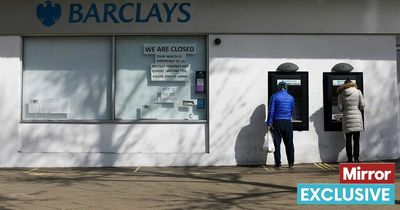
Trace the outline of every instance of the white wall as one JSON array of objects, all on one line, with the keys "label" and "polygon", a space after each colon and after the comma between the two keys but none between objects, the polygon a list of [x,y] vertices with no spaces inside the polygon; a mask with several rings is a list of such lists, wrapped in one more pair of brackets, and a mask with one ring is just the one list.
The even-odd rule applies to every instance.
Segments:
[{"label": "white wall", "polygon": [[17,154],[19,145],[18,130],[19,115],[20,87],[21,63],[20,56],[21,58],[21,41],[19,37],[4,36],[0,38],[0,120],[1,124],[0,129],[0,166],[14,166],[18,158],[18,154]]},{"label": "white wall", "polygon": [[53,153],[70,152],[75,153],[94,153],[98,152],[109,153],[127,153],[150,154],[201,154],[206,152],[206,136],[204,124],[158,124],[154,125],[150,124],[84,124],[33,124],[27,123],[19,125],[19,134],[21,142],[21,151],[25,153],[50,152]]},{"label": "white wall", "polygon": [[[399,106],[396,71],[395,37],[390,36],[278,35],[211,35],[209,46],[209,71],[210,122],[209,127],[201,124],[162,124],[156,125],[144,124],[19,124],[21,71],[21,39],[16,36],[0,36],[0,134],[0,167],[44,167],[97,166],[138,166],[213,165],[260,164],[273,162],[273,156],[267,157],[261,149],[265,130],[264,126],[267,96],[267,71],[274,71],[282,62],[294,62],[300,67],[300,71],[309,71],[310,131],[295,132],[296,163],[327,161],[341,161],[345,159],[344,139],[340,132],[323,132],[322,72],[328,72],[338,62],[347,62],[354,66],[355,72],[364,72],[364,89],[367,106],[365,112],[365,130],[361,138],[361,160],[390,159],[399,157],[398,125],[398,110]],[[212,43],[215,37],[221,38],[222,44],[217,46]],[[208,149],[206,134],[208,131],[210,136]],[[286,157],[283,152],[283,164]],[[210,153],[205,153],[209,149]]]},{"label": "white wall", "polygon": [[[228,163],[249,164],[261,164],[267,158],[261,149],[265,130],[264,126],[267,96],[267,71],[275,71],[278,66],[285,62],[292,62],[297,64],[301,71],[309,71],[309,112],[310,118],[309,131],[294,132],[295,158],[297,163],[325,161],[329,162],[342,161],[346,159],[344,138],[342,132],[325,132],[323,125],[323,89],[322,78],[323,72],[330,72],[332,67],[337,63],[344,62],[350,63],[354,68],[354,72],[364,72],[364,89],[366,102],[365,119],[365,132],[362,133],[360,147],[361,151],[360,160],[389,159],[399,157],[398,127],[398,93],[396,75],[395,36],[372,36],[296,35],[214,35],[210,37],[211,42],[217,37],[222,40],[222,44],[217,46],[210,42],[210,128],[211,150],[216,149],[223,151]],[[273,163],[273,158],[271,154],[268,158],[268,163]],[[286,155],[281,161],[286,162]]]}]

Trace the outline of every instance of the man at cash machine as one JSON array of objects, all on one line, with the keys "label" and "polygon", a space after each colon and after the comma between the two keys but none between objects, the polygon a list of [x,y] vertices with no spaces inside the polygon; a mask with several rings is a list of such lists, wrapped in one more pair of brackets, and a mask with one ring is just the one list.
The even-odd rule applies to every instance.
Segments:
[{"label": "man at cash machine", "polygon": [[288,159],[289,168],[292,168],[294,165],[294,154],[293,133],[293,129],[291,121],[293,115],[294,105],[294,98],[287,91],[287,85],[284,81],[278,82],[277,92],[271,96],[270,101],[268,115],[267,125],[269,130],[273,132],[273,136],[275,149],[274,155],[275,163],[275,167],[281,167],[281,157],[280,150],[281,140],[283,140],[286,150],[287,159]]}]

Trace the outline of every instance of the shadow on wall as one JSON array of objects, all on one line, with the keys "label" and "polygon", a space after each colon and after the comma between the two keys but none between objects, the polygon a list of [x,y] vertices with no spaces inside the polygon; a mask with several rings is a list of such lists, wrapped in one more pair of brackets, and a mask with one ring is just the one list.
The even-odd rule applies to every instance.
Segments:
[{"label": "shadow on wall", "polygon": [[265,105],[259,105],[252,114],[250,118],[250,124],[242,128],[239,133],[236,140],[235,149],[235,158],[238,165],[266,165],[266,154],[262,148],[264,141],[264,137],[266,133],[265,119],[266,113],[265,109]]},{"label": "shadow on wall", "polygon": [[345,142],[343,134],[341,131],[330,131],[328,132],[324,131],[324,111],[322,107],[310,116],[310,120],[313,122],[316,132],[318,136],[318,146],[319,150],[320,158],[322,162],[338,162],[339,157],[339,153],[345,148]]}]

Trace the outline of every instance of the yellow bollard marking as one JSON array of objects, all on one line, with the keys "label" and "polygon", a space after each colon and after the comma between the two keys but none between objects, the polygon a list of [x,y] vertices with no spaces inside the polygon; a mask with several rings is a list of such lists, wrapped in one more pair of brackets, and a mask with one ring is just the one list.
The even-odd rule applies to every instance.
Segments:
[{"label": "yellow bollard marking", "polygon": [[326,163],[322,163],[322,164],[331,170],[335,170],[337,169],[332,166]]},{"label": "yellow bollard marking", "polygon": [[328,166],[325,165],[325,163],[319,163],[319,165],[327,170],[332,170],[332,168]]},{"label": "yellow bollard marking", "polygon": [[28,174],[31,174],[29,175],[38,176],[45,176],[50,174],[46,173],[41,173],[33,172]]},{"label": "yellow bollard marking", "polygon": [[134,171],[134,173],[138,172],[141,167],[137,167]]},{"label": "yellow bollard marking", "polygon": [[193,173],[189,173],[189,175],[201,175],[203,173],[197,172],[191,172]]},{"label": "yellow bollard marking", "polygon": [[25,173],[33,176],[49,176],[54,175],[57,173],[45,171],[40,172],[37,170],[41,168],[39,167],[36,168],[32,169],[28,171],[23,172]]},{"label": "yellow bollard marking", "polygon": [[320,163],[314,163],[314,165],[323,170],[329,170],[327,169],[319,164]]},{"label": "yellow bollard marking", "polygon": [[35,171],[39,169],[39,167],[32,169],[26,172],[31,172]]}]

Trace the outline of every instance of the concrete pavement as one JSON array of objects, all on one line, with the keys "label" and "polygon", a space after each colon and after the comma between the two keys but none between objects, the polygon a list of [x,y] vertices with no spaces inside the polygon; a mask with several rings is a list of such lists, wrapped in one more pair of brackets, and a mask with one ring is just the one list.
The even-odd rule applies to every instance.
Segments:
[{"label": "concrete pavement", "polygon": [[[120,168],[36,168],[0,169],[0,209],[364,209],[398,209],[400,205],[400,193],[396,194],[396,205],[392,206],[297,206],[296,201],[296,183],[339,183],[338,164],[316,163],[314,164],[300,164],[291,169],[284,167],[280,169],[276,169],[270,166],[246,167],[142,167]],[[396,182],[400,180],[399,162],[397,165],[397,173]],[[396,184],[396,192],[400,192],[400,185]]]}]

